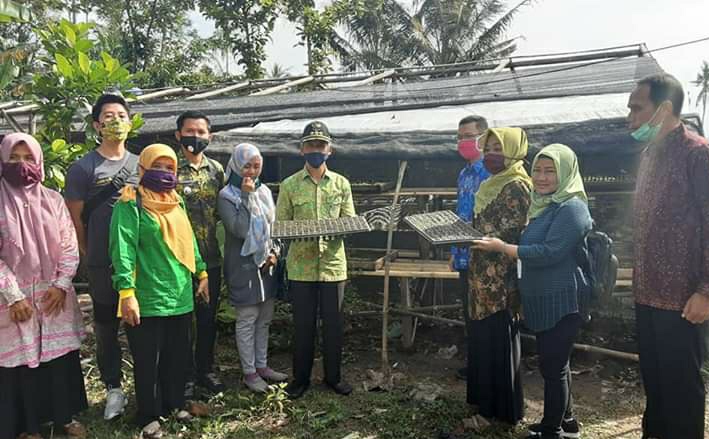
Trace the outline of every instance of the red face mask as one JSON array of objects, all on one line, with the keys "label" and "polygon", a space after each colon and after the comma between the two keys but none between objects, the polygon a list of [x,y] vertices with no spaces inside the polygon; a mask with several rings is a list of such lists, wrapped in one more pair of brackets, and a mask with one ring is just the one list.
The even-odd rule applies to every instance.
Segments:
[{"label": "red face mask", "polygon": [[38,164],[25,161],[13,162],[4,163],[2,167],[2,177],[11,185],[18,188],[32,185],[41,181],[42,170]]},{"label": "red face mask", "polygon": [[501,154],[493,153],[489,153],[484,155],[483,162],[484,166],[492,175],[497,174],[501,172],[506,168],[505,163],[505,156]]},{"label": "red face mask", "polygon": [[478,161],[481,156],[481,151],[479,147],[478,139],[464,139],[458,141],[458,151],[462,158],[468,161],[473,162]]}]

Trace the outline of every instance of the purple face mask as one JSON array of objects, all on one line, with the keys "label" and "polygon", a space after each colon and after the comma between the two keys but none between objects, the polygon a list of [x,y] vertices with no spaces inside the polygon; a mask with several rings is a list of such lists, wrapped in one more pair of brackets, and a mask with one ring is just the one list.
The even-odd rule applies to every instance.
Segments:
[{"label": "purple face mask", "polygon": [[31,162],[22,161],[20,162],[12,162],[4,163],[2,169],[2,177],[11,185],[18,188],[32,185],[41,181],[41,173],[42,171],[39,165]]},{"label": "purple face mask", "polygon": [[169,171],[153,169],[147,169],[140,180],[140,184],[151,191],[160,193],[167,192],[176,188],[177,182],[177,177],[173,172]]}]

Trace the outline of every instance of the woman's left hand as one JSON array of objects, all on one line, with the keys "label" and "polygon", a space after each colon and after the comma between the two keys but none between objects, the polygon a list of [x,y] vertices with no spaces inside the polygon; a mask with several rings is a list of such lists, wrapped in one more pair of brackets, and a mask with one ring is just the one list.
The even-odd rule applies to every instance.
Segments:
[{"label": "woman's left hand", "polygon": [[47,315],[51,315],[55,316],[64,310],[64,306],[66,297],[66,292],[58,288],[54,287],[49,287],[45,296],[43,300],[43,312]]},{"label": "woman's left hand", "polygon": [[205,304],[209,304],[210,300],[209,289],[208,278],[204,278],[199,281],[197,292],[198,297],[202,297],[201,298]]},{"label": "woman's left hand", "polygon": [[479,250],[489,252],[503,252],[505,247],[506,243],[498,238],[483,237],[482,239],[473,241],[472,249]]}]

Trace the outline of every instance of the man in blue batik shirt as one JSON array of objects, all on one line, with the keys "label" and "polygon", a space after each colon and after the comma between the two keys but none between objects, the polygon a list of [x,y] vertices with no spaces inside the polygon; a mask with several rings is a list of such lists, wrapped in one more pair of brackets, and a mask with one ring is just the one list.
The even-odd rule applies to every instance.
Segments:
[{"label": "man in blue batik shirt", "polygon": [[[482,145],[478,145],[478,139],[488,127],[486,119],[480,116],[471,115],[460,120],[458,128],[458,152],[467,163],[460,173],[458,179],[457,202],[456,214],[466,221],[472,222],[475,203],[475,195],[481,183],[490,175],[483,165],[481,159]],[[452,246],[449,264],[451,271],[458,271],[460,275],[460,285],[465,319],[468,320],[468,293],[468,277],[469,247]],[[456,376],[461,379],[465,379],[467,375],[467,367],[458,370]]]}]

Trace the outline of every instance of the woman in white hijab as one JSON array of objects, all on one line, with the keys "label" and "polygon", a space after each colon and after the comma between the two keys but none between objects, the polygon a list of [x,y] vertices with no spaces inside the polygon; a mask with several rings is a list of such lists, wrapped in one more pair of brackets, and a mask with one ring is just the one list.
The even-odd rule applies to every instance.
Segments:
[{"label": "woman in white hijab", "polygon": [[226,175],[228,183],[219,193],[218,210],[226,231],[224,266],[224,273],[231,303],[236,307],[236,340],[243,371],[245,385],[254,392],[264,393],[268,387],[267,382],[281,382],[287,380],[287,375],[275,371],[267,366],[269,327],[272,319],[277,283],[274,273],[279,251],[271,239],[271,230],[275,217],[275,207],[271,191],[259,181],[263,163],[263,159],[258,149],[250,144],[240,144],[235,149],[227,166]]}]

